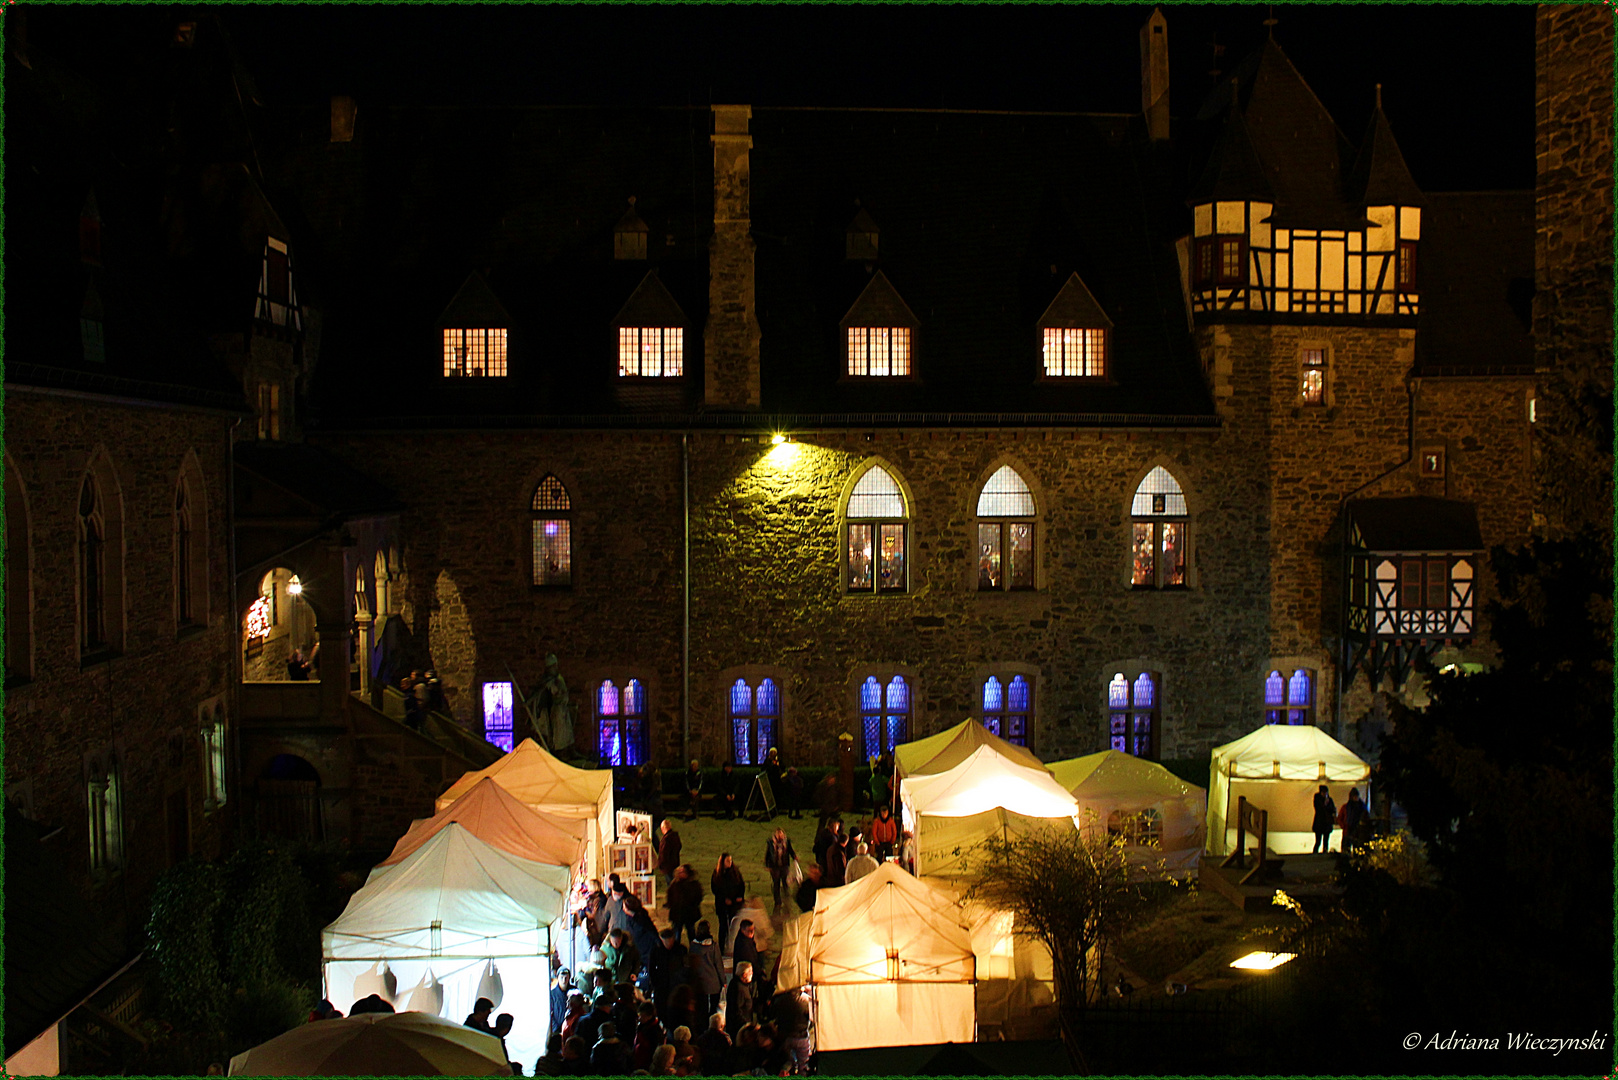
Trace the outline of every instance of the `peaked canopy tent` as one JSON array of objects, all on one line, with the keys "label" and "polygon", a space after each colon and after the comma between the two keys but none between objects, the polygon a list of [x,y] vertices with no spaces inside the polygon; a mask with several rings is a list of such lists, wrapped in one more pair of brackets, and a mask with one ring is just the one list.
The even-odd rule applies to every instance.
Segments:
[{"label": "peaked canopy tent", "polygon": [[906,777],[940,773],[955,767],[981,747],[991,747],[1002,757],[1030,768],[1044,768],[1042,761],[1030,751],[995,735],[974,719],[968,719],[938,734],[899,745],[894,752],[896,782]]},{"label": "peaked canopy tent", "polygon": [[1207,790],[1181,780],[1160,764],[1117,751],[1108,751],[1053,763],[1047,767],[1060,785],[1072,794],[1080,808],[1080,827],[1120,832],[1129,844],[1125,853],[1136,867],[1153,866],[1161,859],[1168,876],[1180,877],[1196,871],[1204,844]]},{"label": "peaked canopy tent", "polygon": [[975,1037],[975,957],[970,927],[951,890],[914,877],[889,861],[852,884],[818,891],[814,910],[787,924],[777,991],[811,987],[814,996],[817,1050],[972,1041]]},{"label": "peaked canopy tent", "polygon": [[414,821],[386,859],[372,870],[372,877],[385,868],[396,866],[451,823],[458,824],[482,841],[519,858],[554,866],[568,866],[581,873],[590,829],[583,818],[561,816],[529,808],[493,779],[486,776],[473,785],[471,789],[432,817]]},{"label": "peaked canopy tent", "polygon": [[[515,1061],[543,1055],[548,1027],[551,942],[564,933],[570,868],[526,860],[482,841],[461,824],[450,821],[396,865],[364,884],[322,936],[325,996],[342,1010],[372,990],[384,964],[394,976],[396,1006],[421,1009],[423,1001],[443,993],[438,1014],[455,1021],[469,1013],[479,996],[501,997],[496,1008],[513,1013],[520,1022],[506,1041]],[[505,991],[499,995],[489,992],[496,973]],[[356,993],[356,982],[368,984]]]},{"label": "peaked canopy tent", "polygon": [[[1207,818],[1208,854],[1223,857],[1235,848],[1238,799],[1244,795],[1249,803],[1268,812],[1268,847],[1277,854],[1304,854],[1313,850],[1313,797],[1322,783],[1326,783],[1337,806],[1342,807],[1351,788],[1359,788],[1362,797],[1369,801],[1369,765],[1316,726],[1267,725],[1237,740],[1212,750]],[[1340,850],[1341,833],[1333,832],[1332,850]]]},{"label": "peaked canopy tent", "polygon": [[1074,828],[1079,805],[1043,766],[1029,766],[1002,756],[993,745],[979,745],[956,766],[940,773],[907,777],[899,783],[903,823],[914,831],[917,848],[917,874],[954,877],[969,876],[972,871],[972,848],[991,837],[1023,832],[1041,825]]},{"label": "peaked canopy tent", "polygon": [[472,790],[481,779],[491,778],[528,808],[559,817],[584,820],[588,824],[586,866],[587,877],[599,876],[603,860],[603,845],[614,839],[612,770],[582,770],[559,760],[531,739],[524,739],[516,748],[485,769],[466,773],[437,799],[435,809],[440,812]]}]

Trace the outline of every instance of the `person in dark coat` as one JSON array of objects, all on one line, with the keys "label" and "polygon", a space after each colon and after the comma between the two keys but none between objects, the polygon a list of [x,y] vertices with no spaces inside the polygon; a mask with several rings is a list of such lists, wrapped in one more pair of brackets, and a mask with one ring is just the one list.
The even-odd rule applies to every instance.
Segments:
[{"label": "person in dark coat", "polygon": [[631,915],[629,933],[640,956],[640,964],[637,973],[646,971],[652,952],[657,946],[659,933],[656,924],[638,898],[631,895],[626,901],[626,909]]},{"label": "person in dark coat", "polygon": [[679,932],[673,926],[660,931],[658,944],[654,947],[649,964],[649,971],[654,1002],[659,1013],[666,1013],[667,1003],[674,986],[676,975],[684,969],[688,949],[679,943]]},{"label": "person in dark coat", "polygon": [[550,1029],[553,1034],[559,1034],[566,1015],[569,992],[572,988],[571,973],[567,967],[561,967],[550,988],[549,999],[550,1003],[549,1016]]},{"label": "person in dark coat", "polygon": [[691,759],[683,778],[687,804],[686,820],[695,820],[700,812],[701,793],[703,784],[703,776],[698,759]]},{"label": "person in dark coat", "polygon": [[814,909],[816,893],[821,886],[823,874],[819,865],[812,865],[805,871],[805,877],[794,898],[800,910],[807,913]]},{"label": "person in dark coat", "polygon": [[679,832],[673,827],[671,819],[665,818],[661,825],[661,840],[658,850],[658,867],[665,876],[665,888],[672,883],[676,870],[682,865],[680,861],[682,842]]},{"label": "person in dark coat", "polygon": [[796,766],[788,767],[784,780],[785,788],[784,796],[785,804],[789,811],[789,818],[795,820],[800,818],[804,806],[805,784]]},{"label": "person in dark coat", "polygon": [[[706,1022],[706,998],[699,1002],[697,992],[692,983],[682,982],[675,986],[667,1005],[665,1023],[671,1032],[676,1031],[683,1027],[689,1031],[703,1027]],[[688,954],[686,970],[691,971]]]},{"label": "person in dark coat", "polygon": [[1329,851],[1329,838],[1335,824],[1336,806],[1330,794],[1328,785],[1322,783],[1313,800],[1314,810],[1312,828],[1315,835],[1315,841],[1312,853],[1320,853]]},{"label": "person in dark coat", "polygon": [[563,1040],[561,1075],[587,1075],[589,1070],[588,1045],[579,1035]]},{"label": "person in dark coat", "polygon": [[842,824],[840,819],[833,818],[823,824],[817,833],[813,848],[816,863],[825,871],[827,864],[827,852],[832,845],[842,843],[843,838],[841,834]]},{"label": "person in dark coat", "polygon": [[733,971],[738,970],[743,963],[753,966],[756,976],[759,971],[759,952],[755,937],[755,929],[752,921],[744,919],[741,923],[732,949]]},{"label": "person in dark coat", "polygon": [[741,1027],[753,1022],[755,988],[753,981],[753,965],[749,963],[736,964],[735,972],[726,989],[726,1026],[739,1031]]},{"label": "person in dark coat", "polygon": [[838,834],[826,849],[824,862],[825,870],[824,887],[840,887],[846,883],[846,870],[849,856],[843,838]]},{"label": "person in dark coat", "polygon": [[771,746],[762,765],[762,770],[769,783],[771,792],[776,803],[776,809],[767,811],[769,820],[773,820],[776,811],[780,809],[785,793],[783,784],[784,776],[784,768],[780,760],[777,748]]},{"label": "person in dark coat", "polygon": [[731,921],[743,906],[746,890],[745,881],[728,852],[723,852],[719,858],[711,878],[711,888],[714,899],[719,933],[727,937]]},{"label": "person in dark coat", "polygon": [[579,1022],[576,1029],[577,1035],[584,1043],[584,1047],[593,1047],[599,1036],[599,1032],[603,1025],[611,1021],[615,997],[606,991],[595,994],[591,1011]]},{"label": "person in dark coat", "polygon": [[1339,816],[1343,834],[1341,845],[1344,854],[1352,854],[1360,842],[1359,834],[1362,830],[1362,825],[1369,819],[1369,812],[1356,787],[1352,788]]},{"label": "person in dark coat", "polygon": [[708,1014],[713,1014],[717,1010],[724,983],[723,967],[719,944],[715,940],[707,920],[698,921],[690,954],[695,980],[695,988],[698,993],[706,996]]},{"label": "person in dark coat", "polygon": [[695,925],[700,916],[702,904],[705,895],[694,868],[689,864],[680,866],[666,892],[666,898],[670,922],[677,935],[684,931],[688,941],[695,941]]},{"label": "person in dark coat", "polygon": [[734,819],[737,815],[739,794],[738,790],[740,779],[735,772],[733,763],[727,761],[723,765],[720,773],[715,782],[715,791],[719,799],[719,811],[725,820]]},{"label": "person in dark coat", "polygon": [[696,1040],[694,1044],[700,1053],[705,1075],[722,1075],[732,1047],[732,1040],[726,1032],[723,1017],[716,1009],[710,1015],[707,1028]]},{"label": "person in dark coat", "polygon": [[803,1072],[806,1068],[812,1048],[809,1037],[809,1012],[807,1003],[798,991],[788,991],[774,995],[771,1001],[771,1016],[776,1025],[779,1041],[799,1073]]},{"label": "person in dark coat", "polygon": [[463,1022],[464,1026],[490,1034],[494,1033],[490,1017],[494,1004],[492,1000],[485,997],[481,997],[476,1000],[473,1011],[466,1018]]},{"label": "person in dark coat", "polygon": [[611,1021],[607,1021],[600,1026],[599,1038],[592,1048],[590,1056],[591,1071],[598,1075],[627,1075],[632,1069],[631,1047],[618,1037],[616,1024]]},{"label": "person in dark coat", "polygon": [[638,1069],[649,1069],[651,1062],[652,1054],[655,1048],[665,1043],[665,1031],[657,1013],[657,1009],[653,1003],[643,1002],[639,1007],[632,1050],[634,1066]]}]

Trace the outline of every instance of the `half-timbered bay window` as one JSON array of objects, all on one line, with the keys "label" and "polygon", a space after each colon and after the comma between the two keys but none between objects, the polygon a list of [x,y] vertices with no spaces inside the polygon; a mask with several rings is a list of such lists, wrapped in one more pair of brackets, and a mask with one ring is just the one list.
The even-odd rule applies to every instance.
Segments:
[{"label": "half-timbered bay window", "polygon": [[860,687],[860,728],[863,738],[863,752],[866,759],[894,750],[896,746],[910,739],[911,689],[904,676],[894,675],[885,684],[875,676],[868,676]]},{"label": "half-timbered bay window", "polygon": [[1006,464],[993,474],[980,493],[977,506],[978,526],[978,587],[980,591],[1035,589],[1035,570],[1034,551],[1036,511],[1032,494],[1027,484],[1014,468]]},{"label": "half-timbered bay window", "polygon": [[763,764],[770,749],[778,747],[781,702],[779,685],[774,679],[766,677],[753,683],[741,677],[732,684],[729,694],[729,713],[731,725],[732,761],[737,765]]},{"label": "half-timbered bay window", "polygon": [[1187,584],[1188,511],[1185,497],[1178,483],[1166,469],[1159,466],[1153,468],[1137,488],[1132,504],[1132,586],[1142,589],[1184,588]]},{"label": "half-timbered bay window", "polygon": [[1344,658],[1351,680],[1359,667],[1364,665],[1374,684],[1389,669],[1401,685],[1416,662],[1444,645],[1469,643],[1475,633],[1475,581],[1483,544],[1473,504],[1425,497],[1356,500],[1349,507],[1347,555],[1348,619]]},{"label": "half-timbered bay window", "polygon": [[871,466],[857,482],[847,502],[847,553],[846,588],[849,593],[883,592],[904,592],[907,587],[907,512],[904,494],[895,478],[880,466]]},{"label": "half-timbered bay window", "polygon": [[1028,678],[1022,675],[1015,675],[1004,681],[992,674],[983,682],[981,698],[982,708],[981,721],[989,732],[1024,748],[1030,747],[1033,710],[1033,688]]},{"label": "half-timbered bay window", "polygon": [[847,332],[847,375],[857,377],[909,377],[912,373],[911,366],[912,350],[910,329],[903,327],[848,327]]},{"label": "half-timbered bay window", "polygon": [[571,500],[565,487],[555,475],[546,475],[536,488],[531,504],[532,562],[533,582],[535,586],[571,586]]},{"label": "half-timbered bay window", "polygon": [[599,765],[604,766],[637,766],[647,761],[647,705],[645,688],[639,680],[630,679],[622,687],[610,680],[602,682],[595,695]]},{"label": "half-timbered bay window", "polygon": [[679,327],[619,327],[618,332],[618,374],[622,377],[679,377],[684,375],[683,329]]},{"label": "half-timbered bay window", "polygon": [[1108,685],[1109,743],[1111,749],[1155,761],[1159,757],[1160,721],[1160,677],[1150,672],[1139,672],[1132,677],[1121,671],[1114,674]]},{"label": "half-timbered bay window", "polygon": [[1271,671],[1265,681],[1265,723],[1270,724],[1305,725],[1313,722],[1314,708],[1314,673],[1307,669],[1295,669],[1288,675],[1277,669]]},{"label": "half-timbered bay window", "polygon": [[301,319],[296,298],[288,248],[285,243],[273,237],[267,237],[254,313],[256,319],[293,330],[301,330]]},{"label": "half-timbered bay window", "polygon": [[472,327],[468,328],[443,328],[442,333],[444,372],[445,377],[505,377],[508,373],[508,331],[501,327]]},{"label": "half-timbered bay window", "polygon": [[1217,235],[1196,241],[1195,282],[1200,285],[1240,285],[1244,283],[1246,244],[1243,235]]}]

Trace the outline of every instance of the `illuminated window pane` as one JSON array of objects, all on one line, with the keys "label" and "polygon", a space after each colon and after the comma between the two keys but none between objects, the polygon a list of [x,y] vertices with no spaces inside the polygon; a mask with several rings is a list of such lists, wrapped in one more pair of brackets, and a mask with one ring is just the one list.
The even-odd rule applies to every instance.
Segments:
[{"label": "illuminated window pane", "polygon": [[982,723],[986,730],[997,736],[1001,736],[1001,718],[997,715],[986,714],[982,717]]},{"label": "illuminated window pane", "polygon": [[571,509],[569,497],[564,485],[553,475],[545,477],[536,489],[532,507],[535,511],[566,511]]},{"label": "illuminated window pane", "polygon": [[1154,706],[1154,683],[1150,675],[1143,672],[1134,682],[1132,689],[1133,704],[1140,708],[1150,708]]},{"label": "illuminated window pane", "polygon": [[1174,522],[1163,522],[1160,527],[1162,542],[1162,586],[1185,586],[1184,524]]},{"label": "illuminated window pane", "polygon": [[[1152,469],[1138,487],[1132,505],[1132,515],[1136,517],[1160,516],[1175,517],[1187,517],[1188,510],[1182,490],[1172,474],[1159,465]],[[1158,495],[1165,496],[1160,500],[1153,499]]]},{"label": "illuminated window pane", "polygon": [[620,327],[618,331],[618,372],[621,377],[678,377],[683,375],[683,327]]},{"label": "illuminated window pane", "polygon": [[508,752],[514,750],[513,711],[513,685],[509,682],[491,682],[483,684],[483,718],[486,741]]},{"label": "illuminated window pane", "polygon": [[732,716],[746,717],[752,713],[752,688],[742,679],[738,679],[732,686],[730,697],[730,707]]},{"label": "illuminated window pane", "polygon": [[912,372],[912,330],[901,327],[849,327],[847,331],[847,375],[855,377],[908,377]]},{"label": "illuminated window pane", "polygon": [[1313,704],[1312,695],[1312,682],[1310,674],[1305,670],[1299,669],[1294,671],[1288,683],[1288,704],[1294,706],[1309,706]]},{"label": "illuminated window pane", "polygon": [[903,493],[896,480],[883,468],[876,466],[866,471],[856,485],[849,499],[848,514],[849,518],[866,519],[905,516],[906,512]]},{"label": "illuminated window pane", "polygon": [[871,589],[873,584],[873,536],[874,526],[870,524],[850,524],[848,528],[849,543],[848,558],[848,590],[853,591],[863,591]]},{"label": "illuminated window pane", "polygon": [[603,716],[617,716],[620,708],[620,690],[610,681],[606,681],[600,686],[598,704],[598,713]]},{"label": "illuminated window pane", "polygon": [[885,524],[880,525],[881,552],[879,589],[899,592],[906,587],[905,564],[905,526],[901,524]]},{"label": "illuminated window pane", "polygon": [[502,377],[508,374],[507,353],[507,330],[503,328],[444,328],[442,334],[444,353],[444,375],[451,377]]},{"label": "illuminated window pane", "polygon": [[1002,583],[1001,528],[998,524],[979,524],[979,566],[978,583],[980,589],[999,589]]},{"label": "illuminated window pane", "polygon": [[1133,526],[1132,555],[1132,583],[1137,586],[1154,586],[1156,582],[1155,573],[1155,530],[1153,524],[1136,522]]},{"label": "illuminated window pane", "polygon": [[733,719],[732,725],[733,731],[733,752],[735,764],[748,764],[752,763],[750,752],[751,721],[747,719]]},{"label": "illuminated window pane", "polygon": [[570,522],[566,520],[542,519],[533,522],[533,534],[534,580],[536,585],[568,585],[571,581],[571,549]]},{"label": "illuminated window pane", "polygon": [[1108,693],[1109,708],[1127,708],[1130,701],[1129,692],[1130,688],[1129,683],[1122,673],[1116,673],[1109,684]]},{"label": "illuminated window pane", "polygon": [[1279,671],[1271,671],[1265,682],[1265,703],[1269,706],[1280,706],[1285,704],[1285,681]]},{"label": "illuminated window pane", "polygon": [[881,686],[875,677],[868,677],[862,685],[861,690],[861,707],[863,712],[880,712],[882,705],[882,690]]},{"label": "illuminated window pane", "polygon": [[1241,240],[1228,239],[1219,241],[1220,271],[1220,277],[1225,280],[1240,279],[1242,275],[1241,246]]},{"label": "illuminated window pane", "polygon": [[1027,713],[1030,708],[1030,689],[1027,680],[1022,676],[1014,676],[1009,687],[1009,710],[1014,713]]},{"label": "illuminated window pane", "polygon": [[909,698],[908,687],[902,676],[895,676],[888,685],[886,693],[888,710],[908,711],[909,705]]},{"label": "illuminated window pane", "polygon": [[624,701],[624,714],[642,715],[645,713],[645,694],[643,685],[637,680],[631,679],[625,690]]},{"label": "illuminated window pane", "polygon": [[1007,527],[1010,534],[1010,577],[1009,584],[1012,589],[1030,589],[1034,587],[1033,525],[1028,523],[1012,523]]},{"label": "illuminated window pane", "polygon": [[761,683],[758,690],[757,701],[758,712],[760,716],[778,716],[780,712],[779,693],[778,687],[774,680],[766,678]]},{"label": "illuminated window pane", "polygon": [[977,517],[1034,517],[1035,511],[1034,501],[1028,485],[1009,464],[997,470],[985,485],[979,496],[977,507]]},{"label": "illuminated window pane", "polygon": [[1128,753],[1127,730],[1128,712],[1111,712],[1110,717],[1110,730],[1109,749],[1124,753]]},{"label": "illuminated window pane", "polygon": [[1319,405],[1324,403],[1325,369],[1325,350],[1316,348],[1301,350],[1301,397],[1304,404]]},{"label": "illuminated window pane", "polygon": [[1043,333],[1043,372],[1046,377],[1101,377],[1105,375],[1105,352],[1106,330],[1101,328],[1044,328]]}]

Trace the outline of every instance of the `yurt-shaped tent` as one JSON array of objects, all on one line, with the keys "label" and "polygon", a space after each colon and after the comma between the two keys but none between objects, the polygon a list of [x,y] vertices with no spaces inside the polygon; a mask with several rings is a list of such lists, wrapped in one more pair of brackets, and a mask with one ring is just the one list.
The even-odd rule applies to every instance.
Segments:
[{"label": "yurt-shaped tent", "polygon": [[1001,738],[988,731],[980,722],[970,718],[935,735],[898,745],[894,752],[895,774],[896,781],[912,776],[934,774],[954,768],[981,747],[992,747],[1001,757],[1031,768],[1043,768],[1043,763],[1031,751]]},{"label": "yurt-shaped tent", "polygon": [[788,924],[777,987],[778,991],[813,988],[817,1050],[972,1041],[975,1037],[974,948],[964,914],[950,889],[917,879],[890,861],[852,884],[818,891],[814,910]]},{"label": "yurt-shaped tent", "polygon": [[992,837],[1003,837],[1043,825],[1072,828],[1078,805],[1043,766],[1033,767],[1008,759],[991,746],[982,745],[948,771],[904,778],[899,786],[903,823],[916,834],[917,874],[956,877],[972,874],[975,845]]},{"label": "yurt-shaped tent", "polygon": [[567,866],[581,873],[589,833],[585,818],[559,816],[527,807],[492,778],[484,777],[467,792],[432,817],[414,821],[388,857],[373,870],[372,875],[399,864],[449,824],[459,824],[482,841],[519,858],[554,866]]},{"label": "yurt-shaped tent", "polygon": [[[402,861],[355,892],[340,917],[322,931],[325,996],[345,1011],[358,997],[356,982],[372,983],[384,962],[395,980],[397,1006],[420,1008],[424,995],[412,995],[409,990],[426,984],[443,995],[438,1014],[455,1020],[468,1015],[479,996],[501,997],[496,1006],[522,1020],[506,1041],[514,1061],[543,1055],[548,1030],[550,953],[565,928],[569,868],[522,859],[478,839],[459,823],[448,823]],[[504,992],[491,993],[497,981]]]},{"label": "yurt-shaped tent", "polygon": [[[1327,784],[1335,804],[1341,808],[1352,788],[1358,788],[1362,797],[1369,801],[1369,765],[1316,726],[1267,725],[1238,740],[1212,750],[1207,815],[1207,842],[1210,855],[1226,856],[1236,845],[1236,818],[1239,798],[1245,796],[1250,804],[1268,812],[1268,848],[1277,854],[1300,854],[1312,851],[1313,797],[1322,783]],[[1332,850],[1340,849],[1340,833],[1333,831]]]},{"label": "yurt-shaped tent", "polygon": [[581,770],[559,760],[531,739],[524,739],[516,748],[485,769],[466,773],[437,799],[435,809],[441,811],[466,794],[483,778],[491,778],[520,802],[531,809],[566,818],[583,819],[589,824],[586,874],[596,877],[602,864],[603,846],[614,839],[612,770]]},{"label": "yurt-shaped tent", "polygon": [[1169,876],[1182,877],[1196,871],[1203,847],[1207,799],[1206,790],[1182,780],[1157,763],[1113,750],[1049,764],[1049,770],[1063,788],[1069,791],[1079,804],[1080,828],[1095,828],[1126,837],[1126,853],[1134,867],[1152,867],[1160,863]]}]

